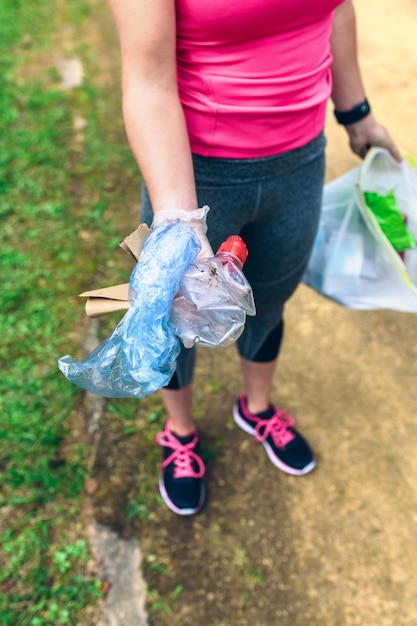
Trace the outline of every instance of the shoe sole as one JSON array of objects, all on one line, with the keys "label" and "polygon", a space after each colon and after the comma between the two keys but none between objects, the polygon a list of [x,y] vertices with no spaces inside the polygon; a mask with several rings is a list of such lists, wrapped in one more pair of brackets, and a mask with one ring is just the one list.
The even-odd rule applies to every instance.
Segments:
[{"label": "shoe sole", "polygon": [[[270,460],[274,466],[288,474],[297,476],[309,474],[316,466],[316,462],[314,458],[311,462],[304,467],[300,469],[289,466],[280,460],[274,453],[270,445],[266,440],[261,442],[262,443]],[[248,434],[255,435],[255,429],[250,426],[246,421],[242,419],[237,406],[233,407],[233,417],[235,422],[238,427]]]},{"label": "shoe sole", "polygon": [[205,486],[202,482],[199,504],[194,508],[186,508],[182,509],[177,507],[172,501],[169,497],[167,492],[163,480],[162,475],[159,480],[159,488],[160,494],[164,502],[169,509],[173,512],[181,516],[190,516],[195,514],[199,512],[202,508],[205,502]]}]

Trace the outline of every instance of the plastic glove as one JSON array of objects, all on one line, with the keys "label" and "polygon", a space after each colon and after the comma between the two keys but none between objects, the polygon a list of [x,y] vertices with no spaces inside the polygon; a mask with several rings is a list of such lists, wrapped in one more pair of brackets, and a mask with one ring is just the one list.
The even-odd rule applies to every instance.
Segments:
[{"label": "plastic glove", "polygon": [[207,213],[211,209],[206,205],[201,208],[196,209],[191,211],[170,209],[158,211],[158,212],[154,214],[154,218],[152,226],[155,227],[165,220],[180,219],[189,223],[194,230],[201,245],[201,249],[197,256],[199,258],[209,258],[213,256],[213,251],[206,236],[207,228],[206,219]]}]

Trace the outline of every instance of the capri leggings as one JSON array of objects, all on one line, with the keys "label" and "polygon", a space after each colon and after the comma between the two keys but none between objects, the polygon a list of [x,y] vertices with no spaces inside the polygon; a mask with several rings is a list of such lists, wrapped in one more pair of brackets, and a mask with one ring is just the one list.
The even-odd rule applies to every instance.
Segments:
[{"label": "capri leggings", "polygon": [[[257,313],[255,317],[248,317],[245,330],[237,342],[239,354],[248,361],[265,362],[274,360],[278,355],[282,338],[284,305],[294,292],[301,280],[310,256],[318,226],[321,207],[325,165],[325,138],[322,132],[316,139],[302,147],[276,156],[252,159],[227,159],[192,155],[199,206],[208,205],[210,209],[207,218],[208,229],[207,236],[214,251],[230,234],[240,234],[246,243],[249,252],[244,271],[253,289]],[[196,350],[183,348],[177,362],[177,369],[168,387],[177,390],[187,385],[192,379]],[[142,221],[151,226],[153,216],[147,189],[142,186]]]}]

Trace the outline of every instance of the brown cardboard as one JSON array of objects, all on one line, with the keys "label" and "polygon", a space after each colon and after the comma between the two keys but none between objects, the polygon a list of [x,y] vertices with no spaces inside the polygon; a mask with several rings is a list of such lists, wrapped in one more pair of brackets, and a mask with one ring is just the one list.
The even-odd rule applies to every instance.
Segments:
[{"label": "brown cardboard", "polygon": [[[129,283],[124,283],[118,285],[87,291],[80,294],[80,297],[87,297],[85,310],[88,317],[93,318],[117,311],[125,311],[129,309]],[[125,238],[120,247],[132,257],[136,263],[139,257],[145,241],[152,230],[146,225],[142,223],[136,230]]]},{"label": "brown cardboard", "polygon": [[151,232],[151,229],[145,224],[140,224],[137,229],[125,238],[121,244],[119,244],[121,248],[125,251],[136,261],[138,260],[141,251],[143,247],[145,241]]},{"label": "brown cardboard", "polygon": [[128,296],[129,290],[129,283],[122,284],[84,292],[80,294],[80,297],[86,297],[87,299],[85,307],[85,310],[88,317],[93,318],[112,312],[119,311],[128,310],[129,306],[129,300]]}]

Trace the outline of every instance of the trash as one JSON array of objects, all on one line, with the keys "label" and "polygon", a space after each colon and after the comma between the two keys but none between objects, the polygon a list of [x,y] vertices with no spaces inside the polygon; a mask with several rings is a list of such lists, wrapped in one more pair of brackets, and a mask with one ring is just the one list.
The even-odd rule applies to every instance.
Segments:
[{"label": "trash", "polygon": [[[389,309],[406,312],[417,312],[417,248],[412,245],[417,236],[417,167],[412,157],[406,154],[403,163],[396,162],[386,149],[372,148],[362,164],[331,182],[325,185],[321,218],[313,250],[303,281],[321,294],[349,308],[356,309]],[[403,245],[405,237],[409,237],[407,246],[399,253],[387,236],[395,234],[381,224],[381,215],[377,216],[368,204],[369,194],[376,194],[383,198],[393,194],[398,212],[396,234],[401,236]],[[398,216],[403,222],[403,228],[398,231]]]},{"label": "trash", "polygon": [[142,398],[166,385],[174,373],[180,348],[179,340],[168,323],[172,302],[178,289],[181,277],[199,252],[200,246],[192,228],[182,220],[165,221],[155,228],[146,240],[129,282],[129,295],[130,307],[111,335],[101,343],[81,363],[69,355],[61,357],[58,361],[59,368],[70,381],[95,394],[107,397],[129,397]]},{"label": "trash", "polygon": [[206,259],[197,258],[182,277],[179,288],[179,294],[175,297],[169,323],[187,349],[196,343],[204,347],[225,347],[236,341],[245,328],[246,314],[255,315],[255,307],[252,290],[242,271],[243,265],[247,257],[247,248],[241,237],[235,235],[228,238],[220,247],[215,255]]},{"label": "trash", "polygon": [[406,216],[401,213],[393,190],[390,190],[385,196],[378,193],[365,191],[364,196],[366,205],[374,215],[382,231],[397,252],[403,252],[408,249],[417,248],[417,240],[408,229],[406,225],[407,220]]}]

